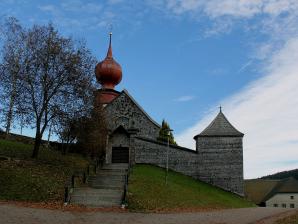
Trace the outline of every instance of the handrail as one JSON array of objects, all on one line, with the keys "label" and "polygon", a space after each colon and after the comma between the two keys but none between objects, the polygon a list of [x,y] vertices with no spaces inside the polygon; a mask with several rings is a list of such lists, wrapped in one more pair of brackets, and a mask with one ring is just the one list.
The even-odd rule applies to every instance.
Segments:
[{"label": "handrail", "polygon": [[[64,191],[64,205],[67,205],[70,201],[70,195],[75,187],[75,178],[81,178],[83,183],[87,183],[88,179],[88,178],[90,175],[90,168],[92,165],[92,164],[88,164],[88,165],[84,170],[80,171],[74,171],[70,178],[66,181]],[[98,167],[102,167],[103,165],[103,159],[98,159],[98,158],[94,161],[93,165],[94,167],[94,172],[96,175]]]},{"label": "handrail", "polygon": [[124,208],[127,206],[127,200],[128,184],[130,172],[131,168],[130,170],[130,164],[129,164],[127,172],[125,175],[124,191],[122,199],[121,207]]}]

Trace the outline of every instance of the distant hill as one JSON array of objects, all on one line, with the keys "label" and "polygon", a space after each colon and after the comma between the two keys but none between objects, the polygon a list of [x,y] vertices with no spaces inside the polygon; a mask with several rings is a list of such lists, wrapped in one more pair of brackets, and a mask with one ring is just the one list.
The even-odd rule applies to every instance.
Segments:
[{"label": "distant hill", "polygon": [[298,169],[294,169],[294,170],[285,171],[276,173],[277,174],[274,174],[262,177],[259,179],[282,179],[292,177],[298,180]]}]

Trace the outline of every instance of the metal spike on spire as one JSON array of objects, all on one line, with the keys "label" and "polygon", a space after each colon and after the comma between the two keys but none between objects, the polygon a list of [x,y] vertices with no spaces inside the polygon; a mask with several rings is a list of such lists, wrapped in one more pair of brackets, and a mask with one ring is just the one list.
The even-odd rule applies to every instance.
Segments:
[{"label": "metal spike on spire", "polygon": [[112,29],[113,27],[111,23],[109,29],[110,30],[109,35],[109,46],[107,54],[107,58],[112,58],[113,57],[112,52]]}]

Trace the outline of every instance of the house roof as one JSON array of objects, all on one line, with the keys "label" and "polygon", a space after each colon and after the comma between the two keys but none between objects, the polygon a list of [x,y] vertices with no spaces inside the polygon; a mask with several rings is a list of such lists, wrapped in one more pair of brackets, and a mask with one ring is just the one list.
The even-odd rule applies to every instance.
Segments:
[{"label": "house roof", "polygon": [[298,180],[294,179],[296,178],[291,177],[290,178],[284,179],[282,182],[282,184],[278,186],[279,187],[275,189],[275,193],[298,193]]},{"label": "house roof", "polygon": [[278,180],[266,180],[262,179],[248,180],[245,181],[245,194],[247,198],[251,200],[257,204],[259,204],[268,200],[273,196],[278,193],[298,193],[298,180],[295,179],[291,177],[286,179]]},{"label": "house roof", "polygon": [[251,180],[245,180],[244,188],[245,192],[245,196],[256,204],[261,204],[263,201],[264,203],[264,198],[272,192],[272,191],[280,181],[281,180],[268,180],[258,179],[255,179]]},{"label": "house roof", "polygon": [[215,136],[224,137],[242,137],[245,135],[244,134],[238,131],[228,120],[222,112],[221,109],[220,111],[213,121],[199,134],[194,137],[194,139],[198,138],[199,137],[211,137]]}]

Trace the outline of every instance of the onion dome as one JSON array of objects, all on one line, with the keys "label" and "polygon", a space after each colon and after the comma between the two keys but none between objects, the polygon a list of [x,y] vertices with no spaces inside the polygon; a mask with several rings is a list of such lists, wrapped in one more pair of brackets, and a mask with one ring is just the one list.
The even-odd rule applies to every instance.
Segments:
[{"label": "onion dome", "polygon": [[103,89],[114,89],[115,86],[121,82],[122,78],[122,69],[120,65],[113,59],[111,41],[112,37],[112,33],[109,33],[110,37],[109,46],[106,58],[102,61],[97,64],[95,70],[96,77],[98,82],[101,84]]},{"label": "onion dome", "polygon": [[204,129],[201,133],[195,136],[194,139],[196,139],[199,137],[242,137],[245,135],[244,134],[238,131],[228,120],[222,112],[221,108],[220,106],[220,111],[213,121],[210,123],[208,127]]}]

